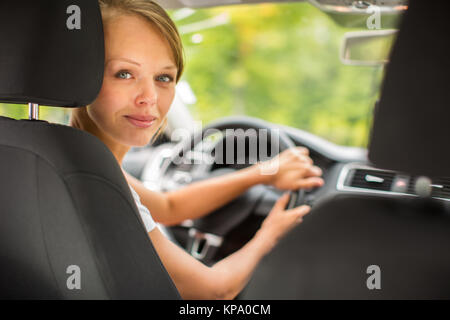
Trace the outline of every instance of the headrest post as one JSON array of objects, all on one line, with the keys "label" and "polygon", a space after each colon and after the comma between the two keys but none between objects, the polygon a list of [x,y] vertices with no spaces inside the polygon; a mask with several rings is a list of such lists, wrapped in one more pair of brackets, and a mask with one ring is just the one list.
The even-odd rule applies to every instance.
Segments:
[{"label": "headrest post", "polygon": [[39,120],[39,104],[31,103],[29,103],[29,120]]}]

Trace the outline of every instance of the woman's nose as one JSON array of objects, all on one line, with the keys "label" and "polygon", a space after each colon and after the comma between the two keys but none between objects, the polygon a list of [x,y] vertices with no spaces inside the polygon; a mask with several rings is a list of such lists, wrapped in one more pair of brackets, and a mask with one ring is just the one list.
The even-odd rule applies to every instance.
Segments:
[{"label": "woman's nose", "polygon": [[140,93],[138,95],[136,100],[136,104],[139,106],[145,106],[149,105],[151,106],[156,105],[157,101],[158,95],[156,88],[156,87],[153,81],[150,81],[143,84],[140,89]]}]

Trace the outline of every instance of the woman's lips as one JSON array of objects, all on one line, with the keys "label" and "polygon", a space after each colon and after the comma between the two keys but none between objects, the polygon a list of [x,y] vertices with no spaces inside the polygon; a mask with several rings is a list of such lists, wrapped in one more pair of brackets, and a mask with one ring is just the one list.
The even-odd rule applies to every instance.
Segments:
[{"label": "woman's lips", "polygon": [[156,118],[152,116],[129,115],[128,115],[124,117],[132,124],[137,127],[142,128],[147,128],[149,127],[155,122]]}]

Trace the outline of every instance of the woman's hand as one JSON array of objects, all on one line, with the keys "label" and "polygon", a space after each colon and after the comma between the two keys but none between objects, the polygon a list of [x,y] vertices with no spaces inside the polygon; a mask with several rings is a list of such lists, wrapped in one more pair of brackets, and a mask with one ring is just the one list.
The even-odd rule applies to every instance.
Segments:
[{"label": "woman's hand", "polygon": [[322,174],[322,170],[318,167],[313,165],[313,161],[309,156],[309,152],[307,148],[301,147],[295,147],[284,151],[272,159],[259,163],[255,165],[259,172],[259,174],[267,176],[266,183],[272,185],[277,188],[283,190],[289,190],[306,189],[323,186],[324,182],[320,177]]},{"label": "woman's hand", "polygon": [[171,242],[156,228],[148,234],[159,256],[181,295],[183,299],[233,299],[245,286],[258,263],[277,243],[286,233],[301,222],[304,215],[308,213],[310,209],[307,205],[288,210],[284,209],[290,197],[286,193],[277,202],[254,237],[239,250],[210,267],[204,265],[178,246]]},{"label": "woman's hand", "polygon": [[288,210],[284,210],[289,200],[289,193],[286,193],[278,199],[271,211],[262,224],[255,237],[262,237],[267,245],[266,250],[270,251],[277,244],[279,240],[293,228],[302,222],[305,215],[310,212],[311,207],[304,205]]}]

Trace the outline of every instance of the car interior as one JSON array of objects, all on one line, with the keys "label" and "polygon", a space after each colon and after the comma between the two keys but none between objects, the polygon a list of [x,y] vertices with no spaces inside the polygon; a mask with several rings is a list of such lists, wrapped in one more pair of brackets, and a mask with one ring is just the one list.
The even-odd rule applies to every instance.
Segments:
[{"label": "car interior", "polygon": [[[292,191],[289,208],[307,203],[312,209],[299,228],[292,230],[259,265],[248,284],[236,299],[450,299],[450,161],[448,118],[448,74],[450,70],[448,36],[450,27],[446,21],[448,2],[440,1],[433,4],[418,0],[367,1],[311,0],[312,4],[340,23],[359,23],[366,20],[358,14],[358,7],[376,5],[384,12],[400,10],[402,17],[382,82],[381,93],[375,105],[367,149],[341,146],[299,128],[242,115],[218,119],[180,141],[173,141],[166,135],[147,148],[131,153],[124,163],[123,168],[150,188],[157,182],[160,191],[168,191],[205,179],[241,169],[249,166],[251,132],[266,130],[268,134],[265,144],[271,156],[293,146],[307,147],[315,164],[323,170],[324,186],[318,189]],[[29,119],[18,120],[0,115],[0,269],[0,298],[5,299],[181,299],[146,233],[126,180],[111,152],[94,136],[70,127],[41,120],[36,116],[39,105],[73,108],[87,105],[96,98],[102,83],[104,59],[103,32],[100,11],[96,0],[25,0],[0,2],[0,103],[29,104]],[[282,191],[263,185],[257,185],[226,205],[203,218],[161,228],[168,237],[198,260],[211,265],[242,247],[256,232]],[[159,0],[166,9],[208,7],[231,4],[226,0]],[[83,274],[83,290],[67,290],[68,267],[78,264]],[[83,14],[82,28],[73,30],[67,27],[66,7],[77,5]],[[368,280],[372,266],[378,267],[381,274],[381,288],[369,288]],[[238,139],[243,134],[245,143],[227,155],[225,145]],[[246,4],[266,1],[245,0]],[[232,128],[234,135],[225,134]]]},{"label": "car interior", "polygon": [[[17,120],[1,117],[1,179],[2,183],[1,202],[1,298],[6,299],[178,299],[179,295],[155,251],[143,226],[130,190],[116,161],[105,145],[91,135],[73,128],[36,120]],[[97,1],[45,1],[4,1],[0,4],[1,42],[10,48],[1,52],[2,69],[0,89],[2,101],[75,107],[89,103],[97,96],[103,77],[104,57],[103,32],[99,7]],[[66,28],[66,8],[75,4],[80,7],[85,17],[83,27],[75,32]],[[82,290],[69,290],[66,285],[68,268],[76,264],[83,272]],[[24,21],[16,28],[10,28],[16,20]],[[87,56],[85,52],[96,52]]]}]

